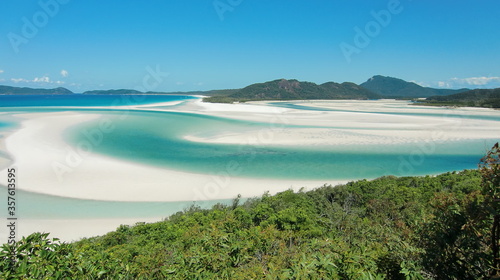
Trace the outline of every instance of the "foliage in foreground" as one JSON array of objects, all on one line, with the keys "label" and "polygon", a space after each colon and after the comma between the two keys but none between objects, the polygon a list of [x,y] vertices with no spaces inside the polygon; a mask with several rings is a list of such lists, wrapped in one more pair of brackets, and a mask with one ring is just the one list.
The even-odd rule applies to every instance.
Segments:
[{"label": "foliage in foreground", "polygon": [[498,173],[488,179],[484,172],[494,170],[486,163],[481,172],[476,170],[422,177],[384,177],[371,181],[363,180],[336,187],[326,186],[307,192],[286,191],[273,196],[267,194],[241,203],[236,198],[231,206],[217,205],[207,211],[194,206],[171,216],[163,222],[149,224],[139,223],[134,226],[121,226],[115,231],[100,237],[86,239],[68,245],[48,238],[47,234],[35,233],[12,246],[3,244],[0,254],[0,278],[5,279],[267,279],[478,279],[491,277],[493,263],[490,230],[495,207],[487,190],[498,189]]}]

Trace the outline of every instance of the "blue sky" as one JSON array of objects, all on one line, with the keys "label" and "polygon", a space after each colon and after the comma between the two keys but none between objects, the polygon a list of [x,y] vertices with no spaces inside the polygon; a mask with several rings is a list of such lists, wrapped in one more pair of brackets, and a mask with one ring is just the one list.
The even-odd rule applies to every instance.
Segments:
[{"label": "blue sky", "polygon": [[322,83],[329,81],[362,83],[375,74],[391,76],[433,87],[470,88],[487,88],[500,87],[500,1],[492,0],[482,1],[374,0],[266,0],[151,0],[147,1],[113,0],[106,1],[84,0],[1,0],[0,6],[0,84],[50,88],[62,86],[76,92],[93,89],[142,88],[161,91],[188,91],[245,87],[249,84],[283,78]]}]

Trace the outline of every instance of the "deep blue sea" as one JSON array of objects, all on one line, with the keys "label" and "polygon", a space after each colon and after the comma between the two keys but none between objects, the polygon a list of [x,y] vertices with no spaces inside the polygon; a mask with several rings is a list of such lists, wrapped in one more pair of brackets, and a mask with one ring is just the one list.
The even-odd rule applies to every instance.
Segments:
[{"label": "deep blue sea", "polygon": [[71,95],[0,95],[0,107],[81,107],[108,106],[117,107],[115,106],[120,106],[141,105],[153,103],[168,102],[193,99],[197,97],[182,95],[90,95],[75,94]]}]

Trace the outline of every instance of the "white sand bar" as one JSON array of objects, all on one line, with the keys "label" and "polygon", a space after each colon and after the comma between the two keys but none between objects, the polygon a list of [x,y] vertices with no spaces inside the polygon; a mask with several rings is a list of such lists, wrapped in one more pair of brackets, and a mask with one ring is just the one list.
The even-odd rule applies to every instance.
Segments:
[{"label": "white sand bar", "polygon": [[[258,130],[241,133],[231,133],[226,131],[206,137],[195,135],[186,135],[185,139],[189,141],[212,143],[239,144],[263,134],[267,136],[256,144],[287,145],[353,145],[376,144],[394,144],[436,141],[452,141],[500,138],[500,121],[467,118],[471,115],[479,116],[496,116],[500,118],[500,111],[482,108],[461,108],[451,109],[438,107],[420,106],[409,105],[407,101],[385,100],[376,101],[297,101],[292,103],[313,108],[335,109],[340,111],[312,111],[274,107],[268,104],[275,102],[255,102],[248,104],[213,104],[194,101],[189,109],[200,113],[222,117],[261,122],[269,124],[267,131]],[[290,128],[285,125],[309,126],[307,128]],[[398,115],[397,113],[413,113],[425,115]]]}]

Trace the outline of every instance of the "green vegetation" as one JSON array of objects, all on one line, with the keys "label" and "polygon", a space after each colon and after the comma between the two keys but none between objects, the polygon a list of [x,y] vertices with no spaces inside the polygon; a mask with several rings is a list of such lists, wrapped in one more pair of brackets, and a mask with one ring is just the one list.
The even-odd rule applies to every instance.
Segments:
[{"label": "green vegetation", "polygon": [[362,180],[335,187],[326,186],[307,192],[285,191],[273,196],[266,194],[259,198],[254,198],[241,203],[237,197],[231,205],[216,205],[207,211],[195,206],[173,215],[164,221],[150,224],[139,223],[134,226],[121,226],[114,232],[68,244],[49,239],[47,234],[35,233],[13,245],[2,245],[0,252],[0,278],[5,279],[489,279],[500,272],[498,255],[499,233],[500,150],[497,145],[482,161],[480,169],[448,173],[436,176],[414,177],[383,177],[372,181]]},{"label": "green vegetation", "polygon": [[361,86],[373,92],[383,96],[387,98],[418,98],[434,96],[449,95],[466,91],[469,89],[460,89],[456,90],[446,89],[439,89],[424,87],[412,82],[408,82],[401,79],[376,75],[360,85]]},{"label": "green vegetation", "polygon": [[210,96],[212,97],[207,97],[203,98],[203,102],[218,103],[242,103],[250,100],[245,100],[227,96]]},{"label": "green vegetation", "polygon": [[200,91],[184,92],[184,94],[196,95],[213,96],[227,96],[232,94],[238,91],[240,89],[225,89],[221,90],[216,90],[204,91]]},{"label": "green vegetation", "polygon": [[262,83],[253,84],[230,94],[210,97],[203,100],[207,102],[222,103],[244,102],[246,101],[269,100],[295,100],[318,99],[378,99],[380,96],[372,92],[353,83],[346,82],[341,84],[330,82],[319,85],[309,82],[300,82],[296,80],[290,80],[283,79]]},{"label": "green vegetation", "polygon": [[500,87],[495,89],[479,89],[471,90],[466,92],[455,94],[447,96],[433,96],[428,98],[424,101],[417,102],[417,105],[449,106],[460,106],[475,107],[496,108],[500,108]]},{"label": "green vegetation", "polygon": [[16,87],[6,86],[0,85],[0,94],[5,95],[40,95],[47,94],[45,95],[53,94],[57,95],[66,94],[73,94],[73,92],[65,88],[61,87],[56,88],[52,89],[39,89],[24,87]]}]

